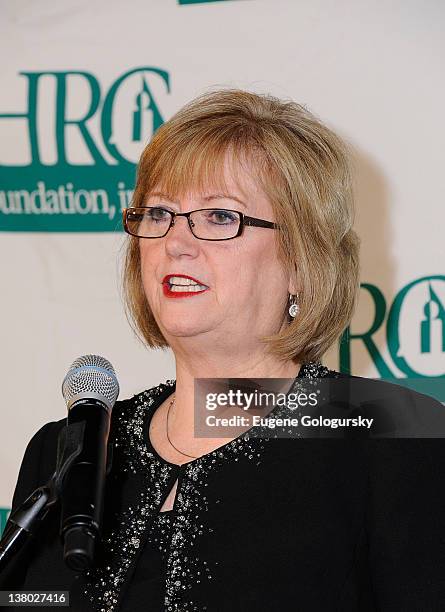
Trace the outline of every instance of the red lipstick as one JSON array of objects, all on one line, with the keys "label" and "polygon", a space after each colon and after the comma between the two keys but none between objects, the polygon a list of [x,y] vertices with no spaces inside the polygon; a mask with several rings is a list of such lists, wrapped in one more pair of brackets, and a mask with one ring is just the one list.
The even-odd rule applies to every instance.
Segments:
[{"label": "red lipstick", "polygon": [[188,297],[192,297],[195,295],[201,294],[210,289],[207,287],[204,289],[197,291],[172,291],[170,287],[170,277],[176,277],[187,278],[200,285],[205,285],[202,282],[188,275],[182,274],[169,274],[165,276],[162,282],[163,288],[163,292],[165,296],[171,298]]}]

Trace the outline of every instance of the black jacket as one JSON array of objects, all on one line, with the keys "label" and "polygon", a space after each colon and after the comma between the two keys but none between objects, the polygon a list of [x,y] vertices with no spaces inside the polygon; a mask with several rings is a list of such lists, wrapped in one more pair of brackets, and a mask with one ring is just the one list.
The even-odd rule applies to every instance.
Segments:
[{"label": "black jacket", "polygon": [[[262,439],[243,436],[188,464],[176,466],[159,457],[147,438],[149,422],[158,405],[175,389],[172,380],[114,405],[111,434],[114,450],[113,468],[107,480],[103,540],[95,568],[85,575],[74,573],[64,566],[58,532],[60,516],[56,510],[25,556],[16,564],[1,588],[71,591],[71,610],[127,610],[125,603],[152,518],[157,514],[173,483],[179,478],[165,578],[165,609],[169,612],[266,612],[288,610],[303,612],[440,612],[445,610],[445,448],[443,438],[397,439],[367,439],[362,436],[336,438]],[[25,452],[13,500],[13,510],[55,471],[57,438],[65,419],[44,425],[31,440]],[[438,401],[395,385],[361,378],[366,385],[362,404],[367,402],[369,389],[385,392],[387,413],[411,405],[440,412],[444,409]],[[303,365],[298,377],[334,377],[349,381],[360,379],[339,374],[318,364]],[[152,610],[147,599],[146,611]]]}]

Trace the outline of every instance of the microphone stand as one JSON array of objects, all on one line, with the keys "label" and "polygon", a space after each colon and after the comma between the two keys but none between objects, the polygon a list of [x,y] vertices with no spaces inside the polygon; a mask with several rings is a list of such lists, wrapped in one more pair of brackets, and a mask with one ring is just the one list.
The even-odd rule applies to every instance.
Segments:
[{"label": "microphone stand", "polygon": [[9,518],[2,538],[0,542],[0,573],[4,570],[12,559],[38,531],[49,512],[58,503],[58,495],[56,489],[56,474],[54,474],[50,480],[44,485],[36,489]]},{"label": "microphone stand", "polygon": [[[3,536],[0,542],[0,573],[4,570],[15,556],[24,548],[27,543],[39,530],[47,517],[60,500],[64,484],[64,480],[73,462],[83,451],[84,444],[85,420],[68,424],[59,432],[56,471],[46,484],[37,488],[10,516],[7,522]],[[80,522],[71,532],[61,534],[64,545],[64,560],[71,569],[82,570],[92,565],[97,535]],[[108,445],[106,475],[110,472],[112,457],[112,445]]]}]

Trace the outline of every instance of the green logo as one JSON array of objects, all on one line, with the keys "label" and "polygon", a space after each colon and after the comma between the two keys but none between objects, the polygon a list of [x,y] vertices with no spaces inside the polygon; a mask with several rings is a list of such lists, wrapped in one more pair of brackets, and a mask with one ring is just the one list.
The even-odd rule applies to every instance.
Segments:
[{"label": "green logo", "polygon": [[10,512],[10,508],[4,508],[0,507],[0,537],[4,529]]},{"label": "green logo", "polygon": [[[351,372],[351,348],[353,343],[363,345],[381,377],[388,380],[392,380],[433,396],[445,403],[445,275],[433,275],[416,279],[401,289],[389,307],[382,292],[376,286],[365,283],[360,286],[370,294],[374,308],[373,318],[366,330],[352,333],[349,327],[344,333],[339,348],[341,371]],[[385,332],[383,346],[379,347],[376,337],[382,327]],[[382,349],[386,349],[384,355]]]},{"label": "green logo", "polygon": [[[163,122],[156,93],[170,93],[169,75],[166,71],[146,66],[131,70],[120,76],[104,91],[94,74],[83,71],[44,71],[19,73],[26,80],[26,111],[0,113],[0,127],[19,148],[12,154],[20,159],[4,160],[0,168],[0,231],[78,232],[121,231],[121,212],[131,201],[135,179],[136,164],[143,147]],[[53,103],[49,101],[48,86],[54,93]],[[87,161],[76,161],[75,156],[81,155]],[[81,106],[83,111],[74,111]]]}]

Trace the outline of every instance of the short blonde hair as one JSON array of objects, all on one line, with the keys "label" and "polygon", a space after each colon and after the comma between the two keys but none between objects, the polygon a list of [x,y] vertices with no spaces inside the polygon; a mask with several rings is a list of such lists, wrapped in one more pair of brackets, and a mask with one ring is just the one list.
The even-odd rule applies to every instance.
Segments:
[{"label": "short blonde hair", "polygon": [[[359,283],[359,238],[353,229],[354,209],[351,172],[347,147],[343,141],[303,106],[293,101],[236,89],[225,89],[203,94],[188,103],[158,129],[141,155],[132,206],[141,206],[148,192],[155,186],[173,198],[195,189],[225,186],[222,169],[227,152],[231,151],[235,171],[246,159],[253,162],[256,179],[270,201],[280,229],[275,231],[279,260],[298,283],[300,309],[298,315],[278,334],[261,338],[268,352],[284,361],[291,360],[302,363],[319,360],[350,323],[358,297]],[[128,236],[122,283],[127,317],[137,336],[150,348],[167,348],[168,344],[157,324],[147,301],[142,284],[138,238]],[[287,303],[283,308],[283,317],[287,310]]]}]

